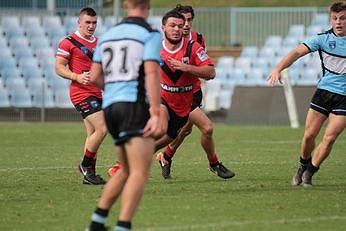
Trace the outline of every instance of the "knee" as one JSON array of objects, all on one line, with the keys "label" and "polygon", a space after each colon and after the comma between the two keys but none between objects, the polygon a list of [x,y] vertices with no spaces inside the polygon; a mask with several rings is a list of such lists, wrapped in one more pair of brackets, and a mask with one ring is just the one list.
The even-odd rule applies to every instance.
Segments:
[{"label": "knee", "polygon": [[201,131],[204,136],[206,136],[211,137],[213,134],[213,126],[211,122],[208,123],[207,123],[202,127]]},{"label": "knee", "polygon": [[316,137],[316,134],[312,132],[308,131],[305,131],[303,139],[305,142],[314,142]]},{"label": "knee", "polygon": [[337,138],[337,136],[333,134],[325,134],[323,138],[323,142],[325,142],[327,146],[330,146],[334,144]]},{"label": "knee", "polygon": [[101,135],[99,136],[104,138],[107,134],[108,131],[106,125],[104,125],[97,127],[96,130],[98,133],[99,134]]}]

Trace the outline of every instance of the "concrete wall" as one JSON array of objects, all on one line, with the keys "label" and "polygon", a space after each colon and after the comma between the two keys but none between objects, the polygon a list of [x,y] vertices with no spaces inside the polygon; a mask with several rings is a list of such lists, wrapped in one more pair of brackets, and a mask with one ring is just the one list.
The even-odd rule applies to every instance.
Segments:
[{"label": "concrete wall", "polygon": [[[227,113],[226,123],[231,124],[248,124],[257,125],[255,124],[264,125],[290,125],[284,93],[282,87],[236,87],[232,99],[232,104],[231,108]],[[300,126],[305,124],[305,118],[309,105],[311,99],[315,90],[315,87],[310,86],[293,87],[293,89],[295,96]]]}]

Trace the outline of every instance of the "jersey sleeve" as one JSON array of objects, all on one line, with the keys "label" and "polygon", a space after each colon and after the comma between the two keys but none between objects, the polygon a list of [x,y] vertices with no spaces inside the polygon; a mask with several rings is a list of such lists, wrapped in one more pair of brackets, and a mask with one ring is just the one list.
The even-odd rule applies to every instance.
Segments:
[{"label": "jersey sleeve", "polygon": [[162,40],[162,36],[160,32],[152,32],[148,39],[145,43],[144,47],[143,58],[144,61],[154,61],[159,62],[161,61],[160,54],[161,44]]},{"label": "jersey sleeve", "polygon": [[64,39],[59,43],[58,48],[56,54],[56,56],[62,57],[68,59],[70,58],[70,54],[71,44],[67,39]]},{"label": "jersey sleeve", "polygon": [[310,51],[311,52],[317,51],[320,47],[320,37],[322,37],[317,35],[312,37],[311,38],[306,40],[303,44],[308,47],[308,48]]},{"label": "jersey sleeve", "polygon": [[101,42],[99,41],[102,39],[99,39],[98,45],[97,45],[93,55],[93,62],[100,63],[102,62],[100,48],[101,50],[101,45],[100,47]]},{"label": "jersey sleeve", "polygon": [[205,49],[199,44],[195,42],[193,45],[192,50],[192,54],[191,58],[192,58],[196,66],[210,65],[214,65],[207,53]]}]

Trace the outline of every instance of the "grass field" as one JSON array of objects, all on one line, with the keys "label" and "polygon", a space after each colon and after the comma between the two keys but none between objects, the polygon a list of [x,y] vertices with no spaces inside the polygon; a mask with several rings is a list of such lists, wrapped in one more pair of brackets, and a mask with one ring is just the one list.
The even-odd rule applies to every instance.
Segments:
[{"label": "grass field", "polygon": [[[346,230],[346,192],[345,165],[346,135],[342,135],[335,145],[332,154],[314,178],[314,187],[310,190],[290,186],[290,180],[297,167],[300,139],[304,130],[285,127],[242,127],[217,124],[215,128],[216,147],[221,161],[236,172],[236,177],[230,180],[221,180],[207,170],[207,162],[198,141],[199,133],[195,129],[174,158],[172,174],[174,178],[170,181],[163,181],[158,163],[153,163],[151,176],[142,202],[133,222],[134,230],[141,231],[164,231],[257,230]],[[0,124],[0,145],[1,149],[0,176],[0,231],[47,231],[82,231],[88,222],[102,191],[102,187],[82,185],[81,176],[75,169],[81,158],[81,149],[84,138],[84,131],[82,125],[78,124]],[[99,151],[98,173],[106,177],[106,168],[114,162],[113,146],[108,136]],[[109,226],[114,227],[117,209],[112,209],[109,220]]]}]

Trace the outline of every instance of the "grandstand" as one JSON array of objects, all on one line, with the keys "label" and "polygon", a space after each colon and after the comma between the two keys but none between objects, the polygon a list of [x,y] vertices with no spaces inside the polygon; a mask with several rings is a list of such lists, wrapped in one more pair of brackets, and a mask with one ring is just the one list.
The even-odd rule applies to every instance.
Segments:
[{"label": "grandstand", "polygon": [[[12,112],[25,111],[37,109],[39,118],[42,117],[42,109],[53,110],[56,114],[58,109],[66,110],[75,117],[69,115],[66,119],[79,118],[75,113],[68,97],[68,89],[69,81],[56,76],[54,69],[55,53],[58,42],[64,37],[75,30],[77,18],[75,12],[79,9],[69,10],[73,13],[66,14],[70,11],[61,9],[65,14],[54,14],[42,9],[38,15],[34,10],[30,15],[30,10],[23,13],[2,14],[0,21],[0,46],[2,50],[0,57],[0,88],[1,92],[0,99],[0,111],[12,110]],[[220,57],[212,57],[216,63],[217,76],[215,80],[205,82],[203,87],[205,92],[205,111],[214,112],[221,110],[229,110],[232,105],[232,95],[236,87],[263,87],[267,86],[265,79],[275,64],[291,49],[306,38],[328,28],[329,24],[327,13],[319,13],[311,14],[310,8],[307,12],[311,16],[309,26],[305,21],[302,25],[294,23],[290,25],[284,36],[276,34],[268,34],[261,46],[257,43],[242,46],[239,55],[230,54]],[[293,86],[308,86],[315,85],[321,74],[316,66],[321,64],[317,55],[310,55],[293,65],[289,71]],[[100,8],[96,35],[99,35],[115,23],[115,18]],[[160,28],[161,18],[160,14],[162,10],[153,9],[153,13],[148,20],[155,28]],[[211,41],[208,48],[210,55],[216,46]],[[208,43],[208,37],[212,37],[207,30],[205,34]],[[209,14],[219,13],[211,8]],[[0,120],[8,120],[0,116]],[[201,14],[206,13],[204,9]],[[46,116],[51,113],[47,111]]]}]

